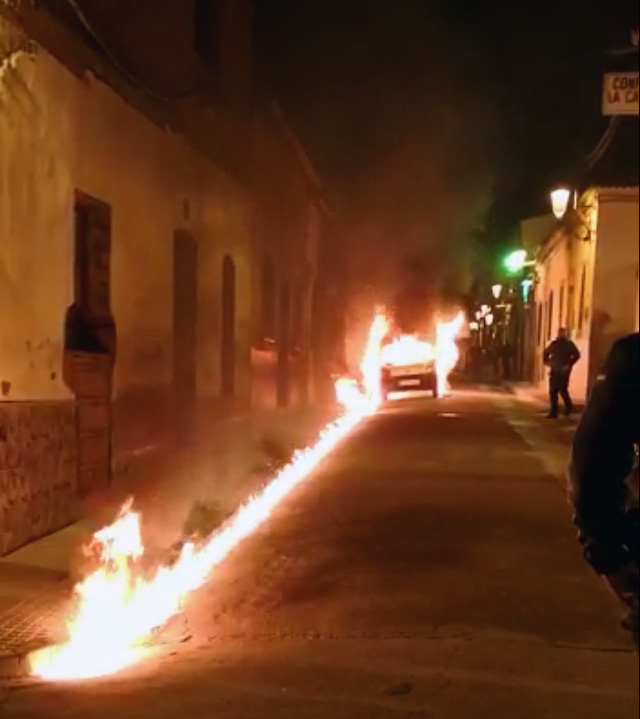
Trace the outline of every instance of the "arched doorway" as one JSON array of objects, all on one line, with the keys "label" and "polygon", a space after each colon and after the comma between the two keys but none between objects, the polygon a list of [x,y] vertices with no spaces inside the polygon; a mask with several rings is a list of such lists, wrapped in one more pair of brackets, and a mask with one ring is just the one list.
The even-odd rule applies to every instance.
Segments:
[{"label": "arched doorway", "polygon": [[227,399],[233,398],[235,393],[236,347],[236,287],[237,281],[235,264],[231,256],[227,255],[223,259],[222,276],[222,326],[221,349],[221,384],[222,396]]},{"label": "arched doorway", "polygon": [[279,292],[278,350],[277,393],[277,403],[279,408],[285,408],[290,405],[291,393],[291,367],[290,363],[291,347],[291,289],[289,283],[285,281],[280,283]]},{"label": "arched doorway", "polygon": [[192,415],[196,399],[197,383],[198,259],[198,246],[194,238],[185,230],[177,230],[174,235],[173,325],[173,381],[178,423],[178,428],[187,428]]},{"label": "arched doorway", "polygon": [[278,312],[278,283],[276,271],[272,260],[268,255],[263,259],[261,283],[262,285],[262,296],[260,338],[260,342],[275,342],[277,330]]}]

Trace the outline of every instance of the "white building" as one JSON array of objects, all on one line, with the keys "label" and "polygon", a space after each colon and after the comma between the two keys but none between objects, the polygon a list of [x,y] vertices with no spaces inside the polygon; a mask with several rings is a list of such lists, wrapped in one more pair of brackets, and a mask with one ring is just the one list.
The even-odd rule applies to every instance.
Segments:
[{"label": "white building", "polygon": [[571,211],[547,233],[543,234],[547,218],[537,218],[535,222],[523,223],[523,238],[533,245],[531,232],[536,228],[539,233],[536,273],[534,337],[529,341],[535,355],[532,362],[535,383],[543,391],[546,387],[546,371],[542,359],[545,346],[555,337],[560,327],[566,327],[582,353],[582,359],[572,375],[572,390],[577,401],[585,401],[610,348],[617,339],[638,330],[639,187],[614,188],[610,187],[593,187],[580,196],[576,209]]}]

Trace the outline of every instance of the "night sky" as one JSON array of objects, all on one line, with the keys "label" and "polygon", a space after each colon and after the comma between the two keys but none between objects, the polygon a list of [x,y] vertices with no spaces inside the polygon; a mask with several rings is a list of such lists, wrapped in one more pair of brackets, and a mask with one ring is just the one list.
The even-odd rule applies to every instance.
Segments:
[{"label": "night sky", "polygon": [[257,27],[262,44],[258,63],[325,179],[330,195],[344,210],[360,243],[385,249],[390,241],[402,244],[408,257],[421,256],[440,271],[453,268],[446,253],[464,254],[469,236],[482,234],[485,215],[491,214],[490,242],[504,243],[511,222],[545,211],[549,188],[577,168],[597,141],[604,127],[600,113],[602,72],[607,68],[607,50],[630,44],[630,29],[637,24],[638,4],[633,0],[522,2],[453,0],[265,0],[258,2]]}]

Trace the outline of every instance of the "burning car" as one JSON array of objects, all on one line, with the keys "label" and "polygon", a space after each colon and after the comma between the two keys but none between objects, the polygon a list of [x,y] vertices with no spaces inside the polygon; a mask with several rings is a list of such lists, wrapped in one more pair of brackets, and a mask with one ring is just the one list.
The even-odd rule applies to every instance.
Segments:
[{"label": "burning car", "polygon": [[382,398],[386,401],[391,393],[419,391],[431,392],[435,398],[440,395],[440,384],[438,379],[437,358],[435,346],[430,342],[423,339],[416,335],[404,335],[384,343],[381,352],[381,390]]}]

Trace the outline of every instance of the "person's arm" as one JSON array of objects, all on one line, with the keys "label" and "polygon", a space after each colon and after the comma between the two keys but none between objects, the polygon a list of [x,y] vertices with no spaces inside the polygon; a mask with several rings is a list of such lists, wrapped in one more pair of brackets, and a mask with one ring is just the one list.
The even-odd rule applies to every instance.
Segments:
[{"label": "person's arm", "polygon": [[543,356],[543,361],[545,365],[549,365],[551,360],[552,351],[553,345],[553,343],[547,346],[544,351]]},{"label": "person's arm", "polygon": [[611,574],[625,565],[629,559],[626,547],[625,517],[626,481],[633,469],[638,429],[638,381],[637,352],[629,351],[629,343],[624,341],[614,347],[607,362],[604,374],[599,378],[574,440],[570,480],[571,500],[575,509],[575,522],[578,527],[586,558],[599,574]]},{"label": "person's arm", "polygon": [[572,346],[571,365],[573,366],[579,362],[581,358],[581,354],[580,351],[576,345],[572,341]]}]

